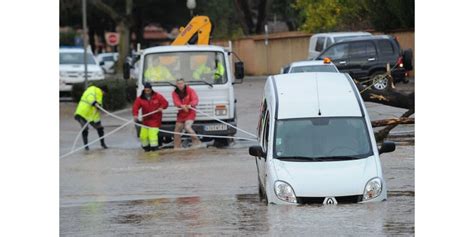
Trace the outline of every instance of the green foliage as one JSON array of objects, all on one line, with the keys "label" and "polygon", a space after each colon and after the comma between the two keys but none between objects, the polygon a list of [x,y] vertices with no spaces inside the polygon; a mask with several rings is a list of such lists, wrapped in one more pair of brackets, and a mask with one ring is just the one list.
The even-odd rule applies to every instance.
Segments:
[{"label": "green foliage", "polygon": [[75,44],[74,40],[75,38],[75,33],[73,32],[60,32],[60,46],[74,46]]},{"label": "green foliage", "polygon": [[368,16],[374,28],[379,31],[385,31],[393,29],[406,28],[414,28],[414,0],[364,0],[368,10]]},{"label": "green foliage", "polygon": [[300,29],[307,32],[321,32],[337,30],[364,30],[368,28],[373,28],[378,31],[387,31],[402,28],[414,28],[414,0],[296,0],[292,7],[299,11],[303,21]]},{"label": "green foliage", "polygon": [[[125,108],[127,104],[133,102],[136,97],[136,80],[110,79],[106,79],[108,80],[94,81],[90,82],[91,85],[100,86],[107,85],[109,91],[103,98],[104,108],[108,110],[113,111]],[[71,94],[74,102],[78,102],[80,99],[84,91],[84,83],[78,83],[73,85]]]},{"label": "green foliage", "polygon": [[304,23],[300,26],[301,30],[308,32],[314,32],[329,31],[335,28],[340,22],[340,18],[342,11],[342,6],[339,1],[331,0],[297,0],[293,6],[295,9],[300,10],[303,18],[304,18]]},{"label": "green foliage", "polygon": [[200,15],[204,15],[208,16],[211,20],[213,26],[212,39],[228,39],[237,38],[243,36],[244,34],[237,17],[237,13],[234,6],[233,1],[209,0],[205,1],[197,1],[197,6],[195,10],[195,14]]}]

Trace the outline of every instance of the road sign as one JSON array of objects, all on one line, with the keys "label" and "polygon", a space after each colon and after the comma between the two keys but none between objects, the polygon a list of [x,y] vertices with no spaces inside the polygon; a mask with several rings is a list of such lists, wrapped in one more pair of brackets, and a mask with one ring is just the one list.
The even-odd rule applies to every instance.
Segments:
[{"label": "road sign", "polygon": [[105,33],[105,35],[106,43],[111,46],[115,46],[119,44],[119,34],[114,32],[109,32]]}]

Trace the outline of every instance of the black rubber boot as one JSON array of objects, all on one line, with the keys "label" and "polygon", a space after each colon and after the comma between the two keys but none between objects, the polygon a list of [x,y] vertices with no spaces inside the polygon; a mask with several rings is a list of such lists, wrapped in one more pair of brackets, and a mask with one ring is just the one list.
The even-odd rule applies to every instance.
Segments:
[{"label": "black rubber boot", "polygon": [[154,147],[150,147],[150,151],[158,151],[158,146],[152,146]]},{"label": "black rubber boot", "polygon": [[88,130],[87,128],[83,130],[82,135],[83,142],[85,146],[85,150],[89,150],[89,148],[87,144],[88,144]]},{"label": "black rubber boot", "polygon": [[[98,128],[97,130],[99,137],[103,137],[104,135],[104,128],[102,127],[103,128]],[[104,148],[102,149],[107,149],[108,147],[106,146],[104,138],[100,138],[100,142],[102,147]]]},{"label": "black rubber boot", "polygon": [[143,148],[145,152],[149,152],[151,148],[150,148],[149,144],[148,146],[141,147]]}]

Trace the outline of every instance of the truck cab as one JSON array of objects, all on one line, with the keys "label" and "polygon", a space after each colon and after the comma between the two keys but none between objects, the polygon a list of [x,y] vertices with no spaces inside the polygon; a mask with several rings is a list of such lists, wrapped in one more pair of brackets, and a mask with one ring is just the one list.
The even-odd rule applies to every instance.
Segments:
[{"label": "truck cab", "polygon": [[[243,79],[243,62],[236,62],[235,77],[232,73],[230,52],[219,46],[207,45],[175,45],[171,46],[159,46],[146,49],[141,52],[138,68],[137,89],[137,97],[141,94],[146,82],[151,83],[154,91],[161,93],[168,101],[170,105],[163,113],[162,130],[174,131],[178,109],[173,105],[172,93],[175,89],[176,80],[181,78],[185,79],[186,84],[195,90],[199,98],[199,102],[196,109],[202,113],[198,112],[193,127],[197,134],[209,135],[232,136],[236,133],[236,129],[212,119],[214,117],[236,126],[236,102],[233,85],[239,79]],[[171,142],[173,135],[168,133],[160,132],[159,142]],[[220,143],[228,144],[229,139],[215,139]]]}]

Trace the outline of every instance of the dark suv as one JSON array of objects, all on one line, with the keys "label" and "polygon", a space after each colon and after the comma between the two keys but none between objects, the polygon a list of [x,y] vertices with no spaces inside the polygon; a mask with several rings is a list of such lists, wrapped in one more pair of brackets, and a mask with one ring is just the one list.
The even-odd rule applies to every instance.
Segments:
[{"label": "dark suv", "polygon": [[362,38],[356,38],[333,44],[322,52],[315,60],[321,60],[329,57],[339,70],[341,72],[349,73],[352,78],[361,81],[367,81],[366,84],[373,85],[373,89],[384,90],[388,87],[388,79],[384,75],[387,70],[387,63],[390,63],[391,73],[394,83],[403,82],[409,82],[406,78],[407,72],[413,69],[412,62],[412,53],[411,49],[403,51],[400,47],[398,41],[393,37],[386,35],[381,35],[377,36],[370,36]]}]

